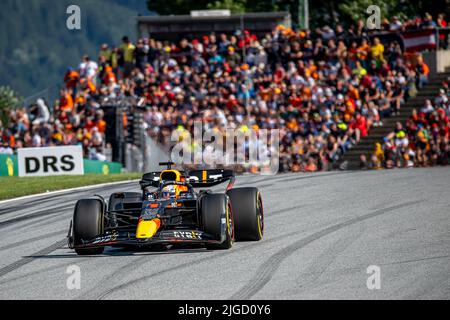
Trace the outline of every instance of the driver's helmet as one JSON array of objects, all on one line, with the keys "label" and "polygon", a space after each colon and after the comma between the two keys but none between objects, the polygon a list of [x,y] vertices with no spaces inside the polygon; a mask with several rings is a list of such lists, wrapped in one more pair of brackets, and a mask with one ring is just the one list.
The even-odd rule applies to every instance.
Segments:
[{"label": "driver's helmet", "polygon": [[169,186],[165,186],[162,190],[162,198],[165,199],[176,198],[176,186],[174,185],[167,185]]}]

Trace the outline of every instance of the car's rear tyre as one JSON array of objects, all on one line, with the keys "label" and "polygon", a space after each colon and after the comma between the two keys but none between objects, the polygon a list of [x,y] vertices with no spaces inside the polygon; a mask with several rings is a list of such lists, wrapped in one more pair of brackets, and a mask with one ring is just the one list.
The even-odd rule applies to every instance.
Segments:
[{"label": "car's rear tyre", "polygon": [[[75,246],[82,244],[82,240],[89,240],[95,238],[103,233],[104,217],[104,205],[99,199],[84,199],[78,201],[75,207],[73,222],[73,237]],[[98,247],[96,248],[84,248],[82,249],[78,248],[74,251],[79,255],[94,255],[103,253],[105,247]]]},{"label": "car's rear tyre", "polygon": [[206,249],[217,250],[229,249],[232,247],[234,240],[234,225],[233,216],[230,203],[228,197],[224,194],[207,194],[202,198],[201,205],[203,230],[207,233],[213,235],[220,239],[222,232],[222,219],[225,215],[226,223],[226,240],[219,244],[208,244]]},{"label": "car's rear tyre", "polygon": [[229,196],[234,217],[235,229],[235,236],[237,241],[258,241],[263,238],[264,230],[264,213],[261,195],[257,188],[248,187],[246,188],[237,188],[227,191],[227,195]]}]

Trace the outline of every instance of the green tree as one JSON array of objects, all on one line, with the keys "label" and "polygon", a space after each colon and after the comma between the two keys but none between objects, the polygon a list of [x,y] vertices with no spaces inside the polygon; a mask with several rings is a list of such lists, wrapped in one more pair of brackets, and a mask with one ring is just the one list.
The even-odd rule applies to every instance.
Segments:
[{"label": "green tree", "polygon": [[[446,19],[450,19],[450,0],[417,0],[413,1],[401,0],[314,0],[310,0],[310,19],[312,27],[319,27],[327,24],[331,26],[338,22],[347,25],[355,22],[361,19],[365,20],[368,16],[366,10],[369,5],[376,5],[380,7],[381,11],[381,19],[387,18],[388,19],[395,15],[402,19],[410,18],[418,15],[423,16],[428,11],[435,19],[440,12],[446,14]],[[286,1],[293,5],[299,1]]]},{"label": "green tree", "polygon": [[[97,59],[99,47],[103,42],[112,45],[120,44],[120,40],[125,34],[134,39],[136,34],[136,17],[138,13],[149,14],[146,4],[146,0],[60,0],[56,1],[40,0],[0,0],[0,85],[7,85],[26,97],[33,95],[50,87],[55,88],[62,83],[63,77],[68,67],[77,67],[83,54],[89,54],[93,59]],[[81,9],[82,30],[72,31],[66,28],[66,8],[75,2]]]},{"label": "green tree", "polygon": [[389,18],[394,15],[401,16],[401,18],[405,18],[404,14],[398,11],[399,0],[380,0],[375,2],[372,0],[362,0],[354,1],[346,0],[339,3],[338,9],[341,13],[341,15],[344,19],[349,21],[354,22],[358,20],[364,20],[369,16],[366,12],[367,8],[372,5],[376,5],[380,8],[381,18]]},{"label": "green tree", "polygon": [[1,86],[0,89],[0,117],[1,125],[6,127],[8,125],[9,119],[8,115],[10,110],[16,108],[20,105],[22,101],[22,97],[21,97],[13,90],[10,87],[6,86]]},{"label": "green tree", "polygon": [[192,10],[198,10],[207,9],[208,4],[212,1],[204,0],[173,0],[169,1],[165,0],[148,0],[147,2],[149,10],[157,13],[161,15],[177,15],[188,14]]},{"label": "green tree", "polygon": [[295,1],[283,0],[208,0],[174,0],[170,1],[164,0],[148,0],[147,2],[149,10],[153,11],[161,15],[176,15],[189,14],[191,10],[220,9],[228,9],[234,12],[247,12],[278,11],[280,4],[288,2],[293,2]]},{"label": "green tree", "polygon": [[207,5],[207,9],[228,9],[232,12],[240,13],[241,12],[246,12],[246,5],[245,0],[224,0],[222,1],[215,1]]},{"label": "green tree", "polygon": [[[378,5],[381,10],[381,19],[390,18],[396,14],[400,19],[417,15],[422,15],[427,11],[435,17],[439,13],[445,13],[448,20],[450,17],[450,0],[417,0],[413,1],[401,0],[309,0],[310,16],[310,25],[312,28],[319,27],[326,25],[334,26],[337,22],[347,25],[368,17],[366,10],[369,5]],[[233,12],[251,12],[274,11],[290,11],[293,21],[298,21],[298,13],[299,0],[214,0],[210,1],[200,0],[147,0],[149,9],[161,15],[189,14],[190,10],[213,9],[229,9]]]}]

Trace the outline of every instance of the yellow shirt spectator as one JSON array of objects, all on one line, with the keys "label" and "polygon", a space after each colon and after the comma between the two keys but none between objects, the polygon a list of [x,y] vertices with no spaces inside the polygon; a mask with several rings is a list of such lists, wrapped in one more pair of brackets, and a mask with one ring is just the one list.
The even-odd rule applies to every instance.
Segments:
[{"label": "yellow shirt spectator", "polygon": [[131,62],[131,64],[134,60],[134,55],[135,47],[131,42],[129,43],[125,43],[120,46],[122,47],[120,47],[123,53],[125,62]]},{"label": "yellow shirt spectator", "polygon": [[352,74],[355,75],[356,75],[360,78],[361,78],[367,74],[367,70],[360,65],[358,66],[354,69],[352,70]]},{"label": "yellow shirt spectator", "polygon": [[103,50],[99,52],[99,56],[102,57],[104,57],[106,61],[109,61],[111,58],[112,52],[109,50]]},{"label": "yellow shirt spectator", "polygon": [[119,57],[117,52],[116,50],[111,53],[111,67],[114,69],[118,68],[119,64]]},{"label": "yellow shirt spectator", "polygon": [[104,57],[106,61],[110,61],[111,57],[112,51],[109,49],[107,44],[103,44],[99,53],[100,58],[101,57]]},{"label": "yellow shirt spectator", "polygon": [[374,43],[370,48],[370,50],[372,58],[377,60],[379,61],[383,61],[384,59],[383,55],[384,51],[384,45],[380,43],[380,42],[378,38],[376,38],[374,39]]}]

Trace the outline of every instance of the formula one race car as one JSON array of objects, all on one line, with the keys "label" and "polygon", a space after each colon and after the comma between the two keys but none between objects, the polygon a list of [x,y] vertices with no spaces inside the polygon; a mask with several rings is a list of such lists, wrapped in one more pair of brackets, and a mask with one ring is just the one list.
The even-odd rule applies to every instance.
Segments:
[{"label": "formula one race car", "polygon": [[[262,239],[264,230],[264,213],[261,195],[257,188],[250,187],[242,188],[233,188],[235,176],[232,170],[202,170],[187,172],[172,169],[173,163],[159,163],[167,167],[166,171],[145,173],[140,183],[142,193],[130,192],[115,193],[110,196],[109,202],[97,195],[92,198],[79,200],[76,204],[68,235],[69,248],[75,249],[78,255],[88,255],[101,254],[106,246],[122,247],[135,246],[145,246],[156,248],[168,248],[174,245],[200,245],[210,249],[230,249],[235,241],[258,241]],[[214,193],[210,190],[197,190],[193,188],[207,188],[229,181],[225,193]]]}]

